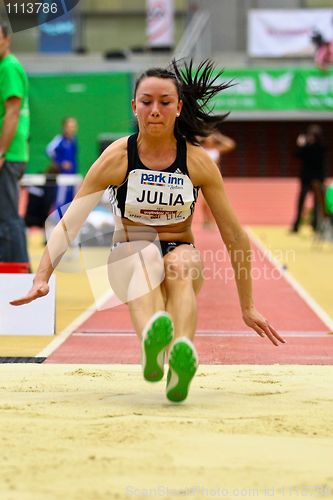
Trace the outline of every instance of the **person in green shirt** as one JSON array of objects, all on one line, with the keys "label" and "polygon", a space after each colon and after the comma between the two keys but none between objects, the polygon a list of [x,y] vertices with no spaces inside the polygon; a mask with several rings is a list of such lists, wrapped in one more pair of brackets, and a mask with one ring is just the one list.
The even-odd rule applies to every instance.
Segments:
[{"label": "person in green shirt", "polygon": [[6,25],[0,21],[0,262],[28,262],[28,257],[24,222],[18,213],[19,191],[19,181],[23,174],[28,160],[29,116],[28,95],[28,80],[24,69],[19,61],[10,51],[11,39]]}]

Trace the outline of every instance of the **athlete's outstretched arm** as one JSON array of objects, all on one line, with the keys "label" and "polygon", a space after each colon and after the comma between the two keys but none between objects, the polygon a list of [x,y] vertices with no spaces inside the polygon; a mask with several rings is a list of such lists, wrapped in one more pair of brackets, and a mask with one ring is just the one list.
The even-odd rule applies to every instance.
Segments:
[{"label": "athlete's outstretched arm", "polygon": [[194,179],[196,184],[201,186],[205,198],[210,208],[218,226],[221,236],[229,254],[234,272],[242,314],[244,322],[258,334],[262,337],[267,337],[274,345],[278,346],[279,342],[284,343],[285,341],[278,333],[265,317],[257,310],[254,304],[252,288],[251,265],[251,250],[248,236],[240,224],[229,202],[225,192],[222,177],[216,165],[202,149],[197,148],[196,155],[196,167],[191,170],[196,173],[197,179]]},{"label": "athlete's outstretched arm", "polygon": [[108,185],[113,184],[119,184],[122,180],[122,173],[126,167],[124,164],[123,143],[123,138],[110,146],[92,166],[88,172],[78,192],[62,218],[53,230],[43,254],[31,288],[25,296],[11,301],[10,303],[15,306],[26,304],[38,298],[46,295],[49,291],[48,281],[54,270],[64,254],[77,235],[82,225],[88,216],[92,209],[96,206]]}]

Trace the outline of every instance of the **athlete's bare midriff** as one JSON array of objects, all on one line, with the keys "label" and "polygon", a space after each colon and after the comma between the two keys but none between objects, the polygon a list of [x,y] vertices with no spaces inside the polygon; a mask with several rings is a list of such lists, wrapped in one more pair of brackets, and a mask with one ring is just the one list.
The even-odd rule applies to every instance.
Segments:
[{"label": "athlete's bare midriff", "polygon": [[149,226],[133,222],[125,218],[116,217],[115,224],[115,230],[113,239],[113,243],[142,240],[153,241],[157,238],[161,241],[173,241],[190,243],[194,243],[194,240],[191,226],[193,215],[181,223],[159,226]]}]

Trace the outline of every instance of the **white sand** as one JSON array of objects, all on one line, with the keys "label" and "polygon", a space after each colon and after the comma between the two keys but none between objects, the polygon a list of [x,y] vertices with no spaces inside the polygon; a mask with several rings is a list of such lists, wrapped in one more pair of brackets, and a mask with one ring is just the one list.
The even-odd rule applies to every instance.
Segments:
[{"label": "white sand", "polygon": [[140,367],[120,365],[24,365],[0,365],[1,388],[0,395],[0,500],[71,499],[90,500],[134,498],[279,498],[283,499],[318,498],[333,498],[333,366],[201,366],[192,386],[188,401],[178,406],[166,401],[164,383],[150,384],[143,381]]}]

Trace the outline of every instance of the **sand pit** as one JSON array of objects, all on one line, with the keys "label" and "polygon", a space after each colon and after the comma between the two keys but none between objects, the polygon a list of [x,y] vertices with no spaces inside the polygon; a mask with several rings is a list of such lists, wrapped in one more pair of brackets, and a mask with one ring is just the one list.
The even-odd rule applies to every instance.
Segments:
[{"label": "sand pit", "polygon": [[148,384],[142,380],[140,367],[119,365],[12,365],[0,365],[1,380],[0,417],[1,452],[0,459],[0,500],[43,499],[90,500],[155,497],[160,498],[253,498],[333,498],[333,367],[315,366],[201,366],[193,384],[189,399],[181,405],[171,405],[164,396],[164,383]]}]

